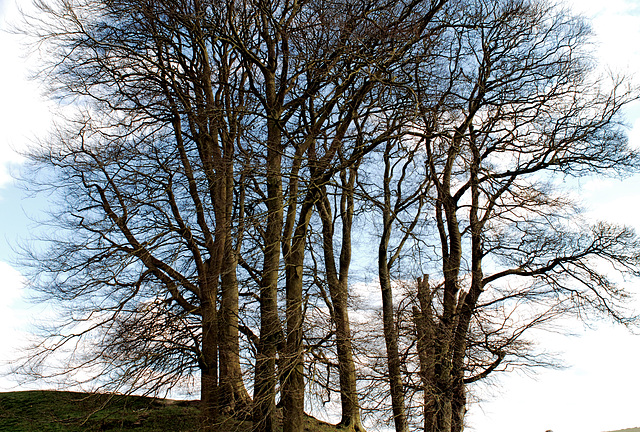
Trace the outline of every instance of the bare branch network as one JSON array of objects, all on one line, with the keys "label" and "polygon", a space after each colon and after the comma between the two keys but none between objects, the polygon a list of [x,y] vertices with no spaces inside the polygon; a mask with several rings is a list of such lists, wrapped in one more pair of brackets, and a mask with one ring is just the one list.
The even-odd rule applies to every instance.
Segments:
[{"label": "bare branch network", "polygon": [[462,432],[470,386],[506,369],[555,365],[527,335],[564,317],[605,317],[627,325],[636,321],[620,276],[637,277],[640,270],[640,244],[631,228],[586,220],[557,180],[592,175],[623,175],[637,170],[638,156],[628,145],[620,112],[640,94],[625,78],[595,76],[588,24],[564,10],[540,0],[247,0],[243,1],[37,0],[38,13],[25,19],[24,29],[42,57],[39,75],[64,111],[51,134],[29,150],[23,181],[30,190],[51,192],[50,231],[21,259],[37,297],[59,308],[64,320],[51,324],[21,369],[32,377],[82,380],[104,391],[155,393],[186,385],[201,391],[203,430],[214,430],[226,415],[252,419],[255,432],[273,432],[281,418],[284,432],[302,432],[305,409],[339,411],[341,429],[363,432],[366,421],[393,424],[396,431]]}]

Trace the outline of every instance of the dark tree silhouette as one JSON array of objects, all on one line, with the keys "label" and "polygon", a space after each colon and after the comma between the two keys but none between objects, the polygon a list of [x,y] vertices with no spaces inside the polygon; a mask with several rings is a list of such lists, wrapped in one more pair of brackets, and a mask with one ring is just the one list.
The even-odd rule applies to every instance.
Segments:
[{"label": "dark tree silhouette", "polygon": [[[623,306],[628,293],[609,279],[610,271],[638,276],[640,247],[632,230],[601,222],[590,226],[557,186],[557,179],[631,172],[638,164],[637,154],[627,147],[620,110],[638,95],[623,79],[596,79],[588,52],[589,26],[565,11],[537,0],[372,0],[182,1],[60,0],[36,2],[41,13],[27,20],[27,30],[44,58],[40,74],[65,109],[53,134],[29,151],[25,179],[30,190],[50,192],[54,199],[45,246],[25,249],[24,262],[31,270],[31,285],[42,299],[63,308],[65,320],[52,326],[25,366],[44,375],[76,376],[89,370],[105,389],[135,392],[169,389],[185,378],[199,378],[205,429],[212,430],[221,414],[252,417],[255,431],[274,431],[279,393],[284,432],[303,430],[306,382],[323,383],[309,372],[319,364],[337,372],[337,386],[327,377],[326,394],[340,393],[342,430],[362,431],[361,406],[381,418],[387,409],[398,432],[417,425],[429,432],[460,432],[463,428],[467,386],[509,365],[546,363],[528,350],[525,332],[562,315],[598,313],[625,324],[633,318]],[[382,301],[381,322],[371,326],[367,343],[354,338],[353,313],[352,290],[353,258],[374,262]],[[67,348],[68,362],[58,371],[43,366]],[[327,318],[320,326],[305,323],[313,306]],[[354,240],[376,244],[364,251],[354,248]]]}]

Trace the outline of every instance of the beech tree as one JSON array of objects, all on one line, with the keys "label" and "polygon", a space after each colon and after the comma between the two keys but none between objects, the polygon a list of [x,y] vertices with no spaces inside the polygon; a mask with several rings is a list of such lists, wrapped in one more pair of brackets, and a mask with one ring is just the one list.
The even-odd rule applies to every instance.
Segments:
[{"label": "beech tree", "polygon": [[[425,169],[412,171],[425,179],[416,191],[405,173],[414,153],[398,155],[391,144],[383,155],[385,170],[374,198],[382,222],[379,261],[391,402],[397,431],[407,430],[398,345],[398,320],[394,308],[388,271],[406,246],[406,238],[413,238],[412,252],[405,250],[411,270],[397,269],[395,280],[414,280],[416,356],[419,363],[424,399],[421,415],[424,431],[462,431],[464,424],[467,385],[483,378],[509,362],[526,359],[523,333],[561,315],[586,316],[597,311],[618,322],[629,323],[633,319],[624,306],[629,293],[612,282],[608,274],[615,270],[637,276],[640,269],[638,241],[631,229],[600,222],[590,226],[556,185],[557,176],[614,175],[635,170],[638,155],[628,147],[619,115],[623,106],[638,97],[637,91],[615,77],[609,80],[595,77],[588,49],[589,28],[584,21],[543,2],[505,0],[498,2],[466,2],[441,40],[440,53],[425,67],[420,63],[413,64],[413,89],[418,99],[418,118],[410,123],[407,132],[424,151]],[[419,234],[418,220],[427,220],[435,230],[438,241]],[[497,323],[491,314],[499,310],[507,317]],[[390,231],[404,232],[390,245]],[[415,273],[421,266],[425,276]],[[520,322],[508,318],[518,314]]]},{"label": "beech tree", "polygon": [[[302,269],[308,225],[323,185],[334,173],[343,172],[385,138],[364,142],[346,138],[356,121],[363,123],[375,113],[372,89],[389,84],[380,79],[386,69],[404,60],[413,43],[431,37],[430,24],[446,1],[341,3],[337,2],[171,2],[65,1],[37,4],[42,14],[30,20],[32,34],[47,51],[45,74],[55,96],[78,107],[76,116],[61,123],[56,135],[29,153],[33,170],[32,187],[54,188],[64,195],[50,223],[62,229],[50,238],[50,249],[32,255],[33,285],[45,298],[70,305],[71,319],[54,329],[40,354],[45,355],[66,344],[98,334],[102,343],[81,364],[96,363],[128,383],[134,370],[146,381],[187,370],[195,362],[200,372],[205,426],[210,427],[221,406],[232,412],[252,408],[255,430],[273,430],[277,376],[280,377],[285,431],[301,430],[304,404]],[[261,307],[253,383],[253,402],[245,389],[239,359],[238,264],[250,275]],[[361,429],[356,406],[352,402],[344,425]],[[151,318],[173,326],[136,329]],[[279,317],[278,292],[285,292],[284,327]],[[345,381],[345,397],[354,399],[353,377]],[[181,358],[176,369],[168,355],[157,357],[156,352],[170,352]],[[347,316],[334,317],[344,326]],[[335,301],[342,306],[343,292]],[[78,331],[80,322],[89,326]]]},{"label": "beech tree", "polygon": [[[170,350],[187,353],[200,372],[202,397],[208,418],[214,416],[219,401],[231,411],[249,406],[249,396],[243,384],[239,361],[237,318],[238,291],[236,278],[237,254],[241,244],[233,234],[238,226],[231,221],[233,209],[241,203],[234,194],[234,180],[243,167],[233,163],[247,114],[242,107],[246,99],[240,84],[247,78],[238,68],[227,43],[204,44],[213,37],[203,30],[200,4],[177,6],[172,3],[100,2],[38,3],[43,19],[33,29],[48,49],[49,74],[53,95],[78,105],[78,113],[59,127],[57,136],[30,153],[35,167],[46,168],[48,173],[32,182],[64,191],[57,215],[50,221],[68,235],[51,237],[48,252],[33,259],[39,290],[53,300],[77,299],[76,305],[70,305],[70,329],[80,322],[92,321],[82,335],[97,329],[105,333],[102,346],[90,359],[128,380],[133,369],[152,381],[156,364],[172,369],[169,357],[158,359],[159,345],[171,345]],[[151,314],[189,325],[156,329],[147,338],[130,341],[132,324],[139,325]],[[124,339],[123,348],[149,341],[145,349],[115,353],[113,346]],[[63,334],[62,344],[77,336],[74,330]]]},{"label": "beech tree", "polygon": [[[251,88],[265,115],[266,121],[265,199],[266,227],[260,239],[264,252],[260,290],[261,321],[254,386],[254,423],[263,422],[269,431],[275,403],[275,362],[280,330],[277,306],[278,278],[280,274],[280,252],[284,265],[286,309],[284,335],[280,359],[281,393],[284,411],[283,430],[299,430],[303,424],[304,401],[303,300],[303,268],[308,227],[314,208],[321,197],[321,187],[333,174],[347,169],[379,144],[392,130],[382,130],[380,138],[364,142],[348,139],[354,124],[374,119],[376,102],[372,97],[374,89],[388,84],[381,78],[387,69],[404,60],[414,43],[431,37],[430,23],[446,1],[423,2],[367,2],[357,5],[327,2],[314,2],[231,9],[226,33],[248,66]],[[342,404],[349,413],[343,419],[344,427],[360,428],[357,410],[353,405],[354,393],[353,381],[352,377],[341,382],[350,388],[341,393],[353,402]],[[347,349],[338,361],[350,363]],[[335,316],[343,329],[346,316]],[[344,365],[343,371],[353,370],[353,366]]]}]

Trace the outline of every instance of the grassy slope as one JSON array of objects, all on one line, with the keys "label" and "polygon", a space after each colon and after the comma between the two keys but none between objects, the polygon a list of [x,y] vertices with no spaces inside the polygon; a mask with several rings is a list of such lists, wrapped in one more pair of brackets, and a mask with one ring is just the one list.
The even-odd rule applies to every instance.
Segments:
[{"label": "grassy slope", "polygon": [[[175,431],[194,432],[199,431],[199,412],[196,403],[185,401],[170,401],[140,397],[127,397],[115,396],[110,399],[105,395],[94,395],[82,393],[47,391],[26,391],[20,392],[0,393],[0,432],[83,432],[116,431],[157,432]],[[227,418],[217,429],[221,432],[249,432],[251,428],[250,422],[243,422]],[[336,432],[335,427],[309,417],[305,429],[310,432]]]},{"label": "grassy slope", "polygon": [[[194,401],[171,401],[141,397],[112,397],[82,393],[47,391],[25,391],[19,392],[0,393],[0,432],[90,432],[113,431],[158,432],[197,432],[199,428],[199,411]],[[250,432],[252,423],[227,419],[217,428],[219,432]],[[335,427],[308,416],[305,431],[310,432],[337,432]],[[614,432],[640,432],[640,428],[632,428]]]},{"label": "grassy slope", "polygon": [[640,428],[628,428],[630,429],[626,429],[615,431],[610,431],[613,432],[640,432]]}]

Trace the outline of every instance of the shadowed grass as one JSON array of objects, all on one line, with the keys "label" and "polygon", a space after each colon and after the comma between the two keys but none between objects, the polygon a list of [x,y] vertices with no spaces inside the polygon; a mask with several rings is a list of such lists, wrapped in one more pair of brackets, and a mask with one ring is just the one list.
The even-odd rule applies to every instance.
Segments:
[{"label": "shadowed grass", "polygon": [[21,392],[0,393],[0,431],[50,432],[59,431],[110,431],[135,430],[140,432],[163,431],[197,431],[199,426],[199,411],[193,402],[176,402],[136,396],[117,396],[69,392],[45,391],[27,391]]},{"label": "shadowed grass", "polygon": [[[88,432],[117,431],[156,432],[196,432],[200,430],[200,413],[196,401],[176,401],[134,396],[125,396],[54,391],[25,391],[17,392],[0,393],[0,432]],[[251,422],[227,418],[221,420],[218,430],[222,432],[251,432]],[[305,430],[309,432],[336,432],[335,426],[320,421],[308,416]]]}]

